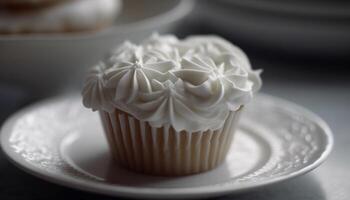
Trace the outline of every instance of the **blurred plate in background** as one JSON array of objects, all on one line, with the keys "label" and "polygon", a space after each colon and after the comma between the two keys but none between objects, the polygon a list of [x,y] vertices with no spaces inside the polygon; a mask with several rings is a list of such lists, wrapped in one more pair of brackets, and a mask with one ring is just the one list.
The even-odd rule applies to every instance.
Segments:
[{"label": "blurred plate in background", "polygon": [[201,10],[204,16],[205,24],[218,31],[239,41],[243,41],[252,45],[266,47],[278,51],[282,51],[300,54],[315,55],[319,57],[326,56],[345,57],[349,55],[350,49],[350,3],[346,1],[331,1],[327,2],[322,0],[316,1],[288,1],[266,0],[259,1],[255,0],[220,0],[218,1],[205,1]]},{"label": "blurred plate in background", "polygon": [[1,68],[0,79],[3,82],[25,87],[35,93],[41,95],[47,95],[62,90],[77,88],[81,85],[87,69],[96,63],[107,52],[116,45],[127,39],[134,41],[138,41],[149,35],[154,31],[163,32],[168,32],[172,30],[180,20],[190,13],[193,7],[193,1],[183,0],[170,0],[144,1],[128,0],[123,2],[123,7],[115,22],[115,25],[97,32],[89,33],[71,33],[51,34],[0,35],[0,64]]}]

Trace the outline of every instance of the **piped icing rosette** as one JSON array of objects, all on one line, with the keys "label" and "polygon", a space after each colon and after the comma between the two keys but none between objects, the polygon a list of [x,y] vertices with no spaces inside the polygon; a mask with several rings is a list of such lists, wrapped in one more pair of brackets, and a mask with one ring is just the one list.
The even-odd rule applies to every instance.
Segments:
[{"label": "piped icing rosette", "polygon": [[83,94],[83,102],[85,106],[94,110],[101,110],[111,113],[116,108],[130,114],[139,120],[147,122],[153,127],[171,126],[177,131],[187,130],[191,132],[220,129],[231,111],[235,111],[250,101],[254,93],[261,88],[260,70],[252,70],[248,59],[242,50],[223,39],[215,36],[195,36],[180,40],[171,35],[160,36],[155,34],[138,45],[126,42],[113,51],[111,55],[96,67],[91,70],[84,87]]}]

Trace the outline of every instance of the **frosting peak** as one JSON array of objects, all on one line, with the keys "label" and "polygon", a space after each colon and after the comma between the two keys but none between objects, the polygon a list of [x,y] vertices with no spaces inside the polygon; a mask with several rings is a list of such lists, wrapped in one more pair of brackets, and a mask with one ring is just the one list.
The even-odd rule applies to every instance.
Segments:
[{"label": "frosting peak", "polygon": [[215,36],[195,36],[180,40],[171,35],[160,36],[156,33],[138,45],[129,42],[125,42],[112,52],[108,58],[90,71],[83,90],[83,102],[85,106],[97,110],[102,110],[113,113],[113,107],[129,113],[140,120],[149,122],[154,127],[160,127],[166,125],[172,126],[177,131],[185,130],[194,132],[219,129],[223,124],[230,111],[235,111],[241,106],[249,102],[255,92],[261,88],[260,70],[252,70],[248,59],[242,50],[223,39]]}]

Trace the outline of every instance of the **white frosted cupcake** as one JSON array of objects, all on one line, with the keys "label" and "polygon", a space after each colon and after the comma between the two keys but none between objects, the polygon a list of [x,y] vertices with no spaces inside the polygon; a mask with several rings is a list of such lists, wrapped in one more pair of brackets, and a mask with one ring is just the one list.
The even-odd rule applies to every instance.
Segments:
[{"label": "white frosted cupcake", "polygon": [[110,147],[115,159],[120,165],[139,172],[158,175],[187,175],[207,171],[217,166],[223,162],[230,146],[239,116],[245,104],[249,102],[255,93],[261,86],[260,71],[253,71],[246,56],[240,49],[221,38],[214,36],[195,36],[180,40],[171,35],[161,36],[155,34],[139,45],[126,42],[118,47],[107,59],[100,63],[92,69],[87,79],[82,93],[84,106],[99,111]]},{"label": "white frosted cupcake", "polygon": [[[121,3],[120,0],[66,0],[62,1],[54,0],[19,0],[13,1],[11,0],[14,5],[9,7],[6,3],[10,0],[0,0],[0,34],[36,33],[53,33],[76,32],[97,30],[110,25],[114,22],[117,15],[121,7]],[[30,5],[25,4],[26,2]]]}]

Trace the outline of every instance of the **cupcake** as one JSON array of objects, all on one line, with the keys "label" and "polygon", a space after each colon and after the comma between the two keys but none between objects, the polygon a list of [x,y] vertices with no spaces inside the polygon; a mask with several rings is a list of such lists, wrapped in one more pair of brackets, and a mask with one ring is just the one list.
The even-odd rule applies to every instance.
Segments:
[{"label": "cupcake", "polygon": [[55,0],[0,0],[0,34],[10,34],[33,33],[54,33],[75,32],[99,30],[104,27],[111,25],[114,21],[119,11],[121,2],[118,0],[65,0],[61,1]]},{"label": "cupcake", "polygon": [[232,141],[239,117],[244,108],[261,86],[260,71],[255,71],[251,69],[249,61],[243,51],[229,42],[217,36],[194,36],[181,40],[171,35],[160,36],[155,34],[138,45],[127,41],[122,44],[110,54],[107,58],[91,69],[82,91],[83,103],[86,107],[99,112],[112,155],[118,164],[134,171],[148,174],[170,176],[189,175],[207,171],[223,163]]}]

